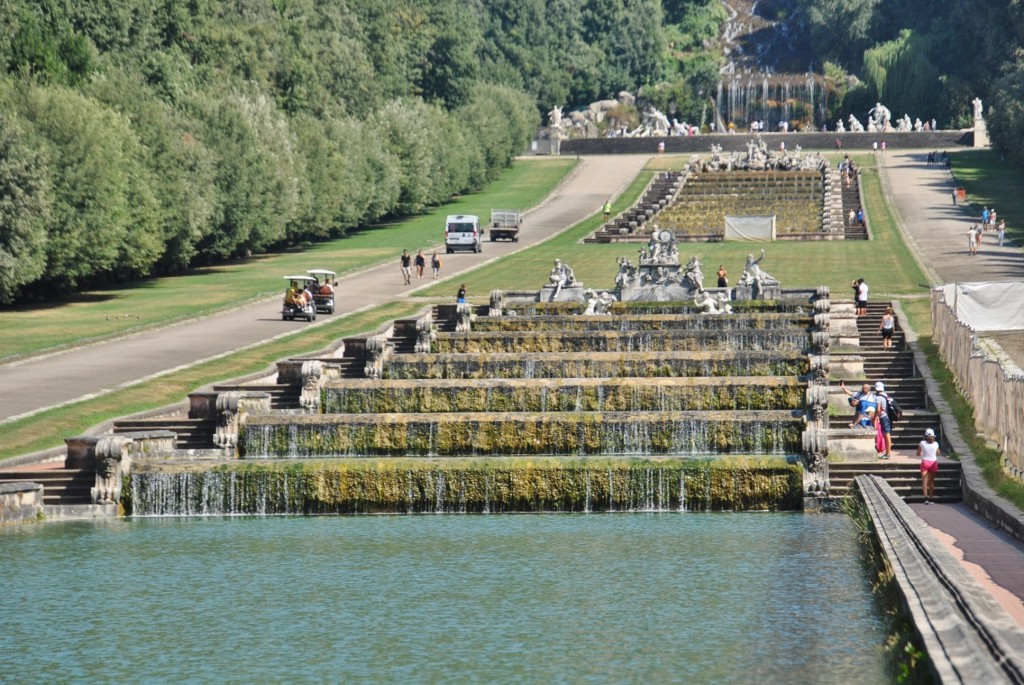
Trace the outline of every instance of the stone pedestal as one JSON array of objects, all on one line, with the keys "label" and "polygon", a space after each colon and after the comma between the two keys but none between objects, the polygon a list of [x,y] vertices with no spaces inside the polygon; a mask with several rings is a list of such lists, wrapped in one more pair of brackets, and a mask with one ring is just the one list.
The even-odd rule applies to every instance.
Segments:
[{"label": "stone pedestal", "polygon": [[777,300],[782,298],[782,290],[781,286],[763,286],[760,292],[755,294],[753,286],[736,286],[734,289],[734,300]]},{"label": "stone pedestal", "polygon": [[987,132],[987,126],[984,118],[978,117],[974,119],[974,129],[973,146],[976,148],[983,148],[989,146],[989,138]]},{"label": "stone pedestal", "polygon": [[629,286],[623,287],[620,292],[620,301],[627,302],[678,302],[694,300],[696,291],[676,283],[662,285],[656,284]]},{"label": "stone pedestal", "polygon": [[547,285],[542,288],[540,292],[540,302],[585,302],[585,292],[586,288],[578,282],[576,285],[561,288],[556,295],[556,287],[552,285]]}]

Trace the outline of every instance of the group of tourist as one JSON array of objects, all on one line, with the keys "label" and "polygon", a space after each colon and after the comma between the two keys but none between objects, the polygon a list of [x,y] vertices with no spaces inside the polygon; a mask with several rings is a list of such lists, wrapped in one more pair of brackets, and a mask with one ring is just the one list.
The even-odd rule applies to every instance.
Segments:
[{"label": "group of tourist", "polygon": [[[418,250],[415,257],[411,256],[408,250],[403,250],[400,260],[400,267],[405,285],[410,285],[413,277],[413,270],[415,267],[415,278],[424,278],[424,271],[426,267],[426,257],[422,250]],[[431,266],[433,275],[433,279],[437,279],[442,265],[439,255],[434,251],[431,256]]]},{"label": "group of tourist", "polygon": [[990,210],[987,206],[981,211],[980,222],[973,222],[967,233],[968,243],[968,255],[976,255],[981,244],[983,236],[985,232],[995,232],[998,246],[1002,247],[1004,243],[1006,227],[1004,219],[999,219],[995,208]]},{"label": "group of tourist", "polygon": [[[854,421],[850,424],[851,428],[868,428],[875,432],[875,448],[879,459],[886,460],[892,458],[892,418],[899,415],[898,406],[893,398],[886,392],[884,383],[878,380],[873,387],[868,383],[864,383],[859,391],[850,391],[841,380],[840,387],[847,395],[850,406],[854,408]],[[934,496],[934,481],[938,468],[939,444],[934,430],[928,427],[918,445],[916,454],[921,460],[920,470],[922,474],[922,493],[928,505]]]}]

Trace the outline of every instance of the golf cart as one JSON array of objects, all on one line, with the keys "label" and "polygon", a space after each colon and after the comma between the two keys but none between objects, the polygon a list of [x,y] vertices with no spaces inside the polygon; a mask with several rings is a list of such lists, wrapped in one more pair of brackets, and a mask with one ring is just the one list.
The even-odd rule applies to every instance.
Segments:
[{"label": "golf cart", "polygon": [[312,294],[306,291],[307,286],[317,287],[315,278],[307,275],[284,276],[284,279],[290,283],[286,292],[282,309],[282,319],[290,321],[300,317],[310,322],[314,321],[316,317],[316,309],[312,300]]},{"label": "golf cart", "polygon": [[337,284],[336,277],[336,272],[324,269],[311,269],[306,272],[318,282],[319,287],[314,290],[313,299],[317,312],[321,312],[329,314],[333,314],[335,310],[335,295],[334,290]]}]

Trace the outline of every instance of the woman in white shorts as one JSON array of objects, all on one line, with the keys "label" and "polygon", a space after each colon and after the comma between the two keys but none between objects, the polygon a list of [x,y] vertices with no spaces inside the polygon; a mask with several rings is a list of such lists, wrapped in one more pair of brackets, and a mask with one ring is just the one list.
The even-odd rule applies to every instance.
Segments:
[{"label": "woman in white shorts", "polygon": [[929,428],[925,432],[925,438],[918,444],[917,454],[921,459],[921,467],[923,495],[925,499],[925,504],[930,504],[934,494],[934,488],[935,476],[938,470],[937,459],[939,455],[939,447],[934,430]]}]

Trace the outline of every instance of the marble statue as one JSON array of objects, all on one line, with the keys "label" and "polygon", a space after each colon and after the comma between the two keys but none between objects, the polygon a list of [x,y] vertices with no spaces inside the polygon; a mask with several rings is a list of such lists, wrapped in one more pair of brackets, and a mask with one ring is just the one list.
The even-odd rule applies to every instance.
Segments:
[{"label": "marble statue", "polygon": [[562,107],[556,106],[548,113],[549,119],[549,123],[551,127],[560,127],[562,119],[563,112]]},{"label": "marble statue", "polygon": [[640,275],[636,266],[626,257],[620,257],[617,261],[619,267],[619,271],[616,276],[615,281],[616,286],[620,288],[634,287],[640,282]]},{"label": "marble statue", "polygon": [[584,295],[586,306],[583,315],[601,315],[608,314],[611,306],[617,301],[616,297],[608,291],[603,291],[597,294],[593,289],[588,289]]},{"label": "marble statue", "polygon": [[755,259],[753,254],[748,254],[747,260],[741,277],[738,284],[742,286],[752,286],[758,292],[762,290],[764,286],[779,286],[779,281],[760,268],[760,262],[765,258],[765,251],[763,248],[759,257]]},{"label": "marble statue", "polygon": [[674,232],[667,230],[660,230],[655,226],[648,244],[647,248],[639,251],[640,264],[679,265],[678,249],[676,245]]},{"label": "marble statue", "polygon": [[884,131],[888,129],[891,119],[891,111],[879,102],[876,102],[876,105],[869,111],[869,115],[873,115],[875,119],[880,131]]},{"label": "marble statue", "polygon": [[851,132],[863,132],[864,128],[858,119],[852,114],[848,118],[849,127]]},{"label": "marble statue", "polygon": [[840,119],[839,119],[836,124],[836,132],[839,133],[845,132],[845,127],[844,122]]},{"label": "marble statue", "polygon": [[555,259],[554,264],[549,276],[549,283],[555,287],[555,291],[553,297],[556,297],[564,287],[570,287],[576,285],[575,275],[571,267],[564,263],[559,259]]},{"label": "marble statue", "polygon": [[732,314],[732,307],[728,302],[728,298],[724,293],[720,293],[716,296],[712,296],[708,291],[699,290],[694,297],[694,304],[702,313],[715,315],[728,314]]},{"label": "marble statue", "polygon": [[974,118],[979,119],[983,118],[983,104],[981,99],[977,97],[972,101],[973,108]]}]

